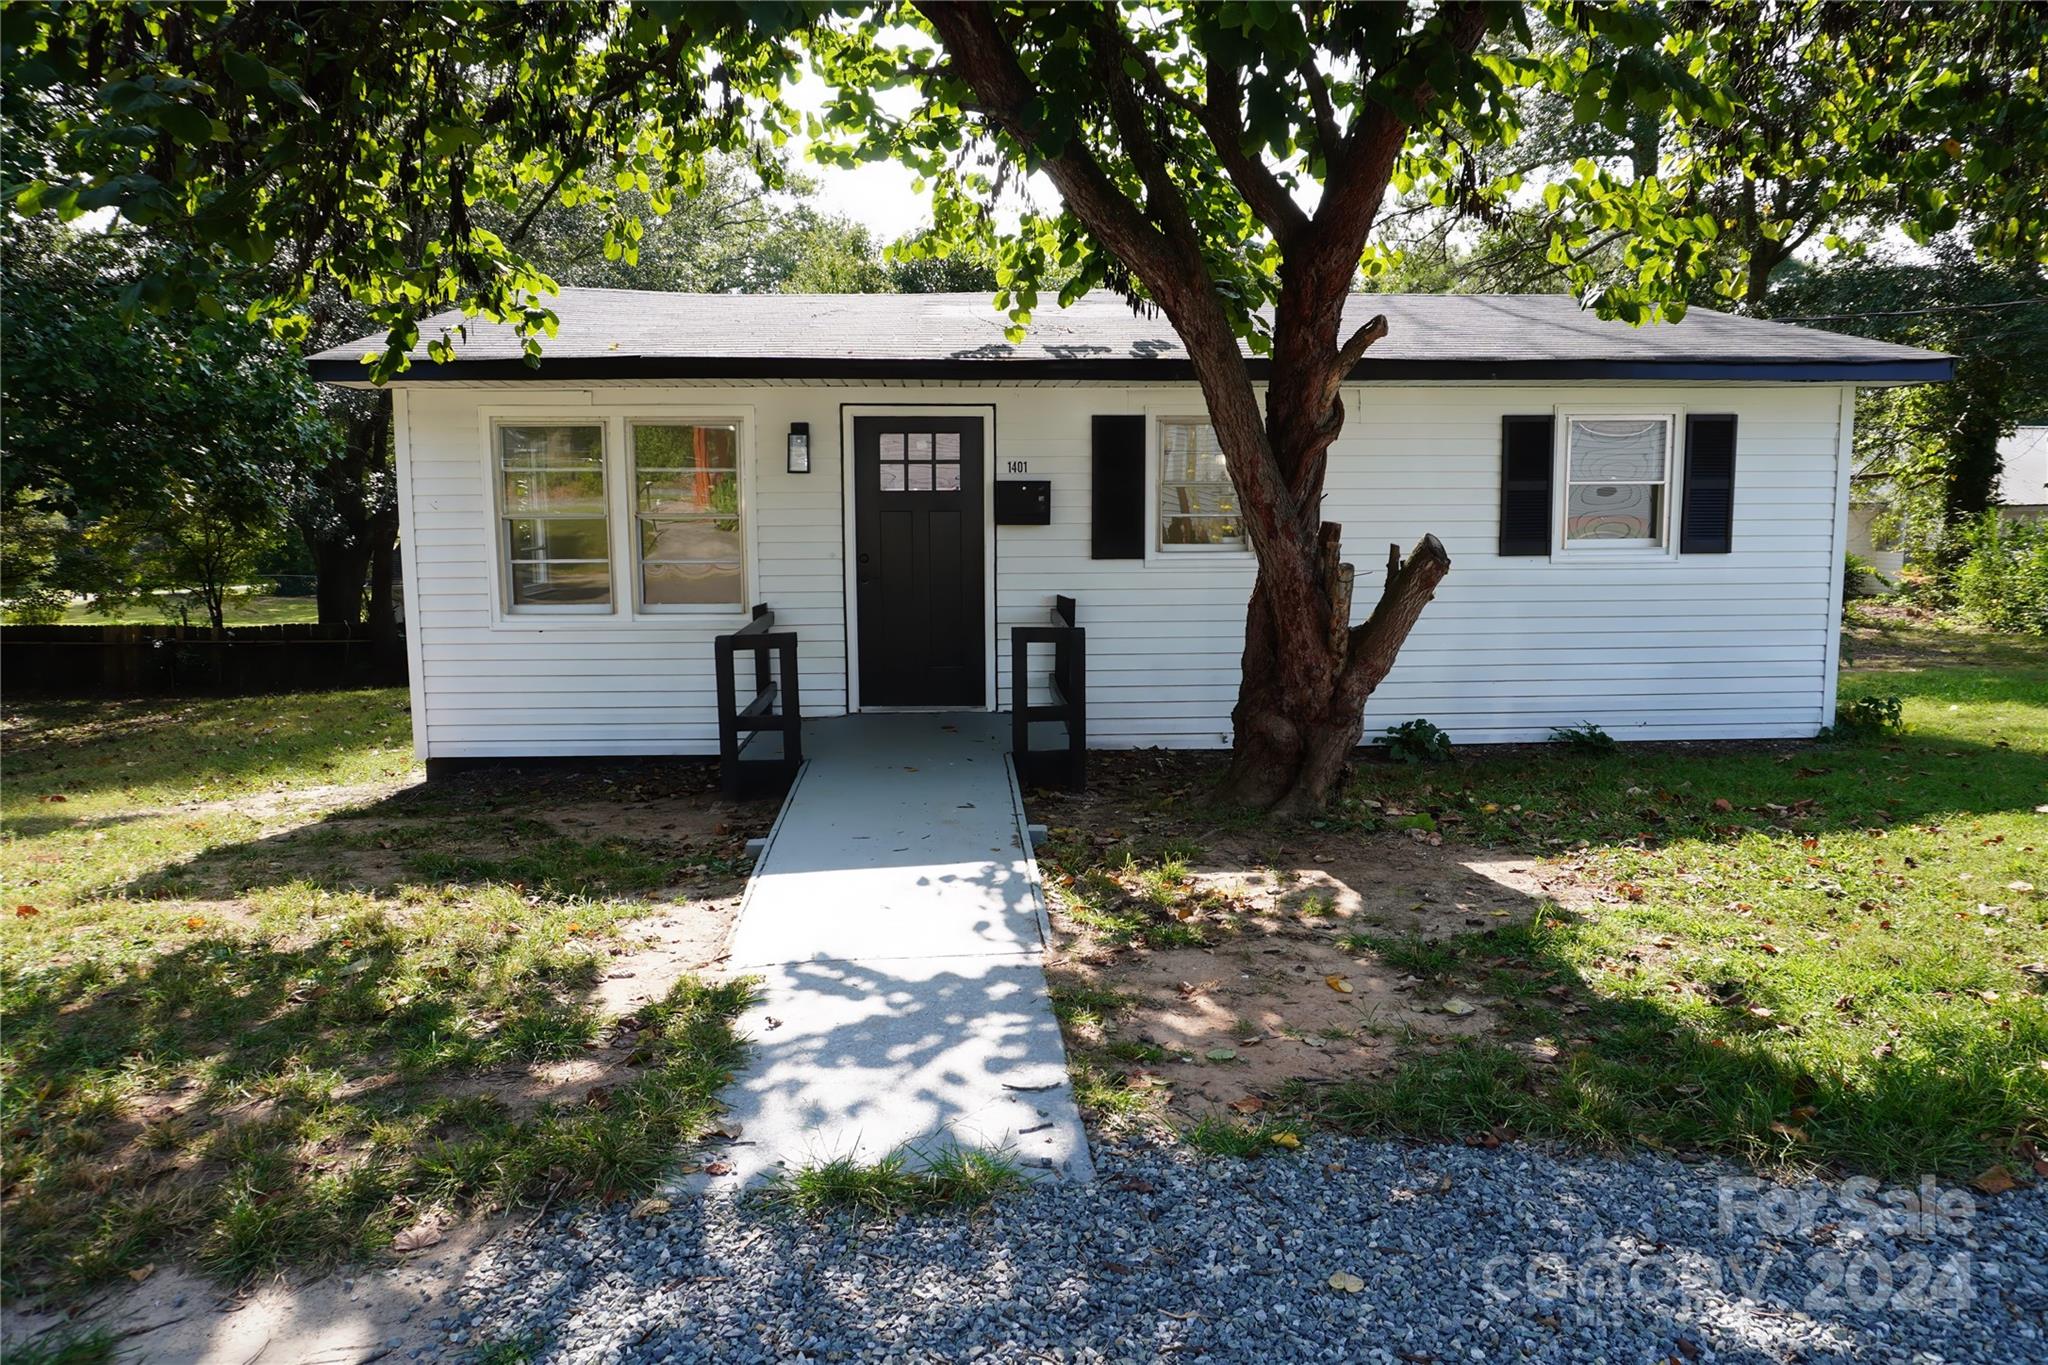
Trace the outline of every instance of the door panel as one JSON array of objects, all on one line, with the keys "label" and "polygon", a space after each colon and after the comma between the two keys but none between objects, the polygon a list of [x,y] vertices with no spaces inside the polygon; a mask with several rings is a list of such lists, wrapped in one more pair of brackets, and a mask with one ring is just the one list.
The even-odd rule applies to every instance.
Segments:
[{"label": "door panel", "polygon": [[853,425],[860,704],[864,706],[984,706],[986,702],[986,619],[985,612],[982,424],[980,418],[908,416],[855,417]]}]

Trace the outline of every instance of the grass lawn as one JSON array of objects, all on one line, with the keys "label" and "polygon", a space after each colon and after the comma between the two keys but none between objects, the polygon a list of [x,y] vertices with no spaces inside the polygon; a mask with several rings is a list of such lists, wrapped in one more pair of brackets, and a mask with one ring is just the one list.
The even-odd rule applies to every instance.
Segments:
[{"label": "grass lawn", "polygon": [[[476,1209],[646,1189],[708,1124],[739,1047],[729,1026],[749,990],[678,969],[698,961],[647,926],[687,937],[738,889],[740,841],[771,812],[720,811],[703,764],[616,778],[556,776],[418,786],[402,689],[225,700],[14,705],[7,708],[0,939],[6,1293],[64,1295],[168,1259],[188,1260],[228,1281],[434,1241],[445,1222]],[[644,1001],[621,994],[635,974],[658,983]]]},{"label": "grass lawn", "polygon": [[[317,604],[312,596],[275,596],[238,592],[226,597],[223,614],[226,626],[236,626],[311,623],[317,620]],[[94,612],[83,604],[74,604],[66,609],[58,623],[66,625],[101,625],[124,624],[165,625],[171,620],[160,605],[143,599],[107,613]],[[205,611],[201,608],[195,612],[194,624],[206,625]]]},{"label": "grass lawn", "polygon": [[[1535,871],[1574,891],[1496,925],[1423,936],[1338,920],[1314,897],[1295,918],[1287,953],[1348,953],[1341,971],[1379,971],[1394,995],[1485,1020],[1478,1032],[1407,1030],[1399,1066],[1365,1075],[1278,1084],[1241,1102],[1256,1118],[1208,1117],[1189,1134],[1212,1150],[1258,1150],[1260,1137],[1328,1128],[1488,1142],[1516,1133],[1730,1155],[1765,1165],[1975,1177],[1997,1163],[2025,1179],[2048,1132],[2048,644],[1904,627],[1855,631],[1843,698],[1901,697],[1904,733],[1793,744],[1476,749],[1432,765],[1362,764],[1333,817],[1290,837],[1324,851],[1375,838],[1396,852],[1418,839],[1527,856]],[[1188,805],[1186,786],[1120,812],[1090,811],[1088,833],[1056,841],[1046,857],[1079,951],[1104,961],[1234,943],[1267,930],[1225,908],[1189,869],[1242,828],[1171,819]],[[1134,1122],[1159,1113],[1158,1041],[1099,1031],[1130,1003],[1110,992],[1070,987],[1059,997],[1097,1120]],[[1364,1017],[1325,1033],[1332,1048],[1375,1027]],[[1244,1070],[1249,1052],[1220,1064]]]}]

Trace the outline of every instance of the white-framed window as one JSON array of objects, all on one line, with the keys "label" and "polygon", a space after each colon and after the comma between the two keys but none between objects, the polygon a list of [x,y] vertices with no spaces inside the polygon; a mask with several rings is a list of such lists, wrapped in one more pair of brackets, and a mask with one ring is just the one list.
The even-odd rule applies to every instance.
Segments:
[{"label": "white-framed window", "polygon": [[638,608],[646,612],[738,611],[745,606],[744,538],[739,458],[740,430],[736,420],[692,419],[633,419],[626,424],[631,467]]},{"label": "white-framed window", "polygon": [[1589,414],[1565,416],[1560,505],[1561,528],[1560,543],[1565,550],[1664,549],[1669,543],[1676,420],[1671,414],[1638,415]]},{"label": "white-framed window", "polygon": [[506,420],[494,425],[494,458],[499,518],[499,550],[505,606],[512,613],[602,613],[612,611],[610,532],[606,478],[606,428],[603,422]]},{"label": "white-framed window", "polygon": [[1158,549],[1165,552],[1212,550],[1243,551],[1247,545],[1239,501],[1211,422],[1202,419],[1161,417],[1157,422],[1158,459],[1156,540]]}]

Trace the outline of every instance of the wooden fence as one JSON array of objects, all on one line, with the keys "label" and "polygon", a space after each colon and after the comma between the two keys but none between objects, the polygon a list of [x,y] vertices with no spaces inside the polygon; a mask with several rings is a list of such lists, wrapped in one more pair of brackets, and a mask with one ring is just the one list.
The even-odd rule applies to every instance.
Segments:
[{"label": "wooden fence", "polygon": [[0,689],[9,694],[115,697],[187,694],[238,694],[405,684],[407,673],[403,641],[377,642],[361,627],[296,624],[230,627],[217,638],[209,628],[163,625],[8,626],[0,629]]}]

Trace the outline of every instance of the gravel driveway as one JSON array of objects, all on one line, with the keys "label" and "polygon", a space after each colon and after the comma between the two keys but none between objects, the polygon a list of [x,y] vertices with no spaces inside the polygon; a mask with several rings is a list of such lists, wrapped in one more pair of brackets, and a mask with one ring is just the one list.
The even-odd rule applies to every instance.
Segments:
[{"label": "gravel driveway", "polygon": [[1299,1154],[1252,1162],[1194,1160],[1184,1152],[1136,1145],[1102,1150],[1095,1185],[1046,1184],[981,1216],[819,1226],[719,1197],[637,1220],[624,1210],[566,1216],[491,1244],[432,1326],[454,1356],[522,1339],[548,1361],[988,1360],[1565,1361],[1901,1360],[2010,1362],[2048,1359],[2048,1193],[2038,1187],[1986,1200],[1954,1188],[1762,1183],[1729,1166],[1553,1154],[1520,1143],[1489,1150],[1317,1139]]}]

